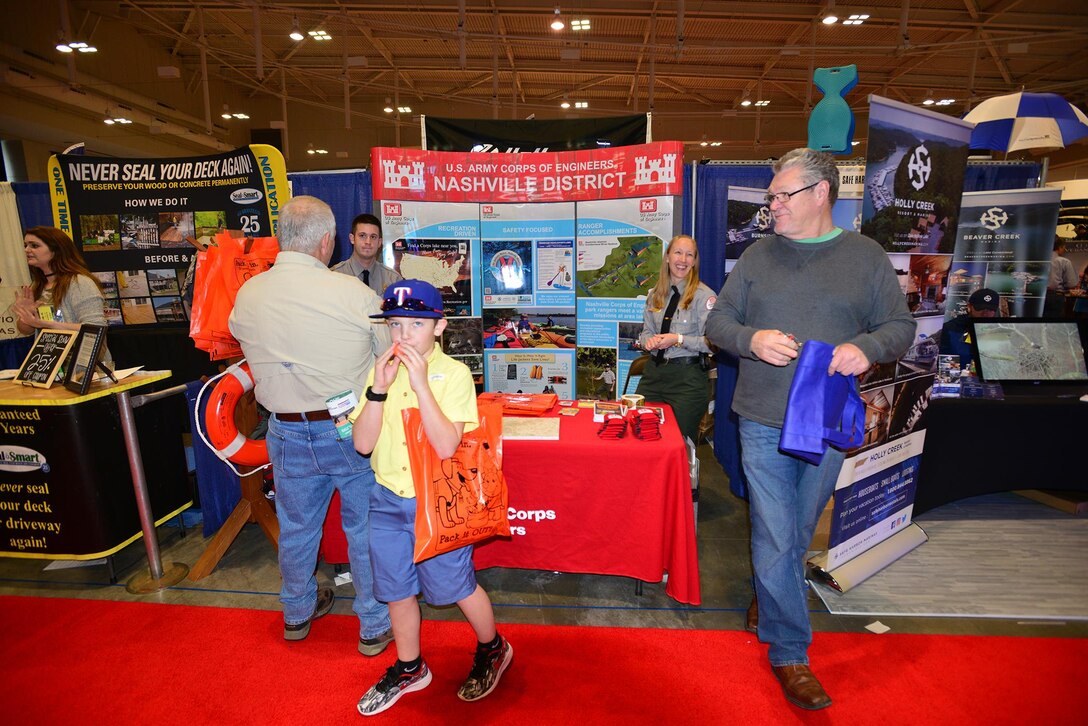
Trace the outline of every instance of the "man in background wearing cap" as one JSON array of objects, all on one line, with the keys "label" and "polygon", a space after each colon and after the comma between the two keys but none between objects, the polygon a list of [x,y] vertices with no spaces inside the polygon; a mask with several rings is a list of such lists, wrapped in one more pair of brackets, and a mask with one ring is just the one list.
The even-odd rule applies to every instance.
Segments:
[{"label": "man in background wearing cap", "polygon": [[373,716],[393,706],[403,695],[427,688],[433,677],[422,655],[420,609],[417,596],[421,591],[429,604],[438,607],[457,604],[472,627],[477,641],[472,667],[457,696],[465,701],[477,701],[493,692],[514,654],[509,642],[497,632],[491,600],[476,581],[471,544],[413,563],[417,483],[413,480],[402,413],[406,408],[418,408],[427,440],[442,460],[454,456],[464,433],[478,427],[475,387],[468,367],[445,354],[436,342],[446,327],[441,296],[431,284],[413,278],[392,284],[386,291],[379,315],[388,323],[394,347],[379,357],[367,381],[364,399],[352,414],[354,444],[360,453],[371,456],[378,484],[371,497],[371,547],[377,599],[389,603],[398,659],[362,697],[356,707],[363,716]]},{"label": "man in background wearing cap", "polygon": [[286,640],[301,640],[308,635],[312,621],[330,612],[335,598],[330,587],[318,588],[315,572],[322,527],[334,488],[340,492],[342,518],[355,592],[354,609],[360,620],[359,652],[367,656],[378,655],[392,639],[387,608],[375,599],[369,554],[369,500],[375,482],[369,461],[356,453],[350,435],[342,437],[333,422],[326,400],[348,391],[357,398],[376,357],[390,348],[386,326],[370,322],[380,305],[378,297],[358,279],[332,272],[326,268],[334,247],[335,219],[327,203],[310,196],[297,196],[282,206],[277,233],[280,251],[272,269],[247,281],[240,289],[228,326],[241,345],[254,377],[256,400],[271,413],[266,440],[275,478],[277,515],[280,527],[278,546]]},{"label": "man in background wearing cap", "polygon": [[976,318],[989,318],[1000,317],[1000,307],[1001,299],[998,293],[988,288],[982,288],[972,293],[966,304],[967,314],[956,317],[944,324],[939,337],[939,353],[946,355],[959,355],[961,370],[966,371],[973,355],[970,336],[971,330],[971,319]]}]

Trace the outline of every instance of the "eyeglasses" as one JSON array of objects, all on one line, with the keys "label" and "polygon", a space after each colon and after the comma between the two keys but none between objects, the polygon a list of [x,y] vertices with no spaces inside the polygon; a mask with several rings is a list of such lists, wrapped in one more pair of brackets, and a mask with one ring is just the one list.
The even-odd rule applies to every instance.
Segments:
[{"label": "eyeglasses", "polygon": [[793,196],[802,192],[813,188],[823,180],[819,180],[807,186],[792,192],[788,192],[768,193],[764,195],[764,199],[767,204],[770,204],[775,201],[783,204],[789,201]]},{"label": "eyeglasses", "polygon": [[424,311],[442,313],[441,309],[434,308],[427,304],[421,300],[414,298],[406,298],[400,303],[395,297],[383,299],[380,309],[384,312],[396,309],[412,311]]}]

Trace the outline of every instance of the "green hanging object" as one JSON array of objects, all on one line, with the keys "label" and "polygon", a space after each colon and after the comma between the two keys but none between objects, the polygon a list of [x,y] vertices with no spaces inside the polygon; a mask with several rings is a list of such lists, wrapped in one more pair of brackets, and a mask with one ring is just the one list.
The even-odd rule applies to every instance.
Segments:
[{"label": "green hanging object", "polygon": [[816,69],[813,78],[814,85],[825,95],[813,109],[808,122],[808,146],[812,149],[835,154],[840,154],[850,152],[854,129],[854,115],[843,97],[857,85],[858,77],[857,66],[853,64],[846,66]]}]

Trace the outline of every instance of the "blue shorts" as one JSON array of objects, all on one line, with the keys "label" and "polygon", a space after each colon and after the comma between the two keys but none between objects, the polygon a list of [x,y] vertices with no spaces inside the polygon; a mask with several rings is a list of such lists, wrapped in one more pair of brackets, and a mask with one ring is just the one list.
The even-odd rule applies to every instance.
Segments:
[{"label": "blue shorts", "polygon": [[450,605],[469,596],[475,591],[477,584],[472,556],[474,547],[468,546],[430,558],[418,564],[414,562],[416,499],[400,497],[379,483],[372,490],[370,502],[370,556],[374,578],[374,595],[377,600],[388,603],[414,597],[421,591],[429,604],[436,606]]}]

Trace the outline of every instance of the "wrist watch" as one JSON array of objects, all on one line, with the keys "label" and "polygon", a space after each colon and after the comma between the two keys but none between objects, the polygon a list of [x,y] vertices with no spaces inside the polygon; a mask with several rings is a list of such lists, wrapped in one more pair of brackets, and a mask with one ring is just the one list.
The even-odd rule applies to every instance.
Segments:
[{"label": "wrist watch", "polygon": [[365,392],[365,397],[368,401],[383,402],[388,399],[388,393],[378,393],[374,392],[371,386],[368,386]]},{"label": "wrist watch", "polygon": [[677,334],[677,339],[676,346],[678,347],[683,345],[683,342],[684,338],[683,334]]}]

